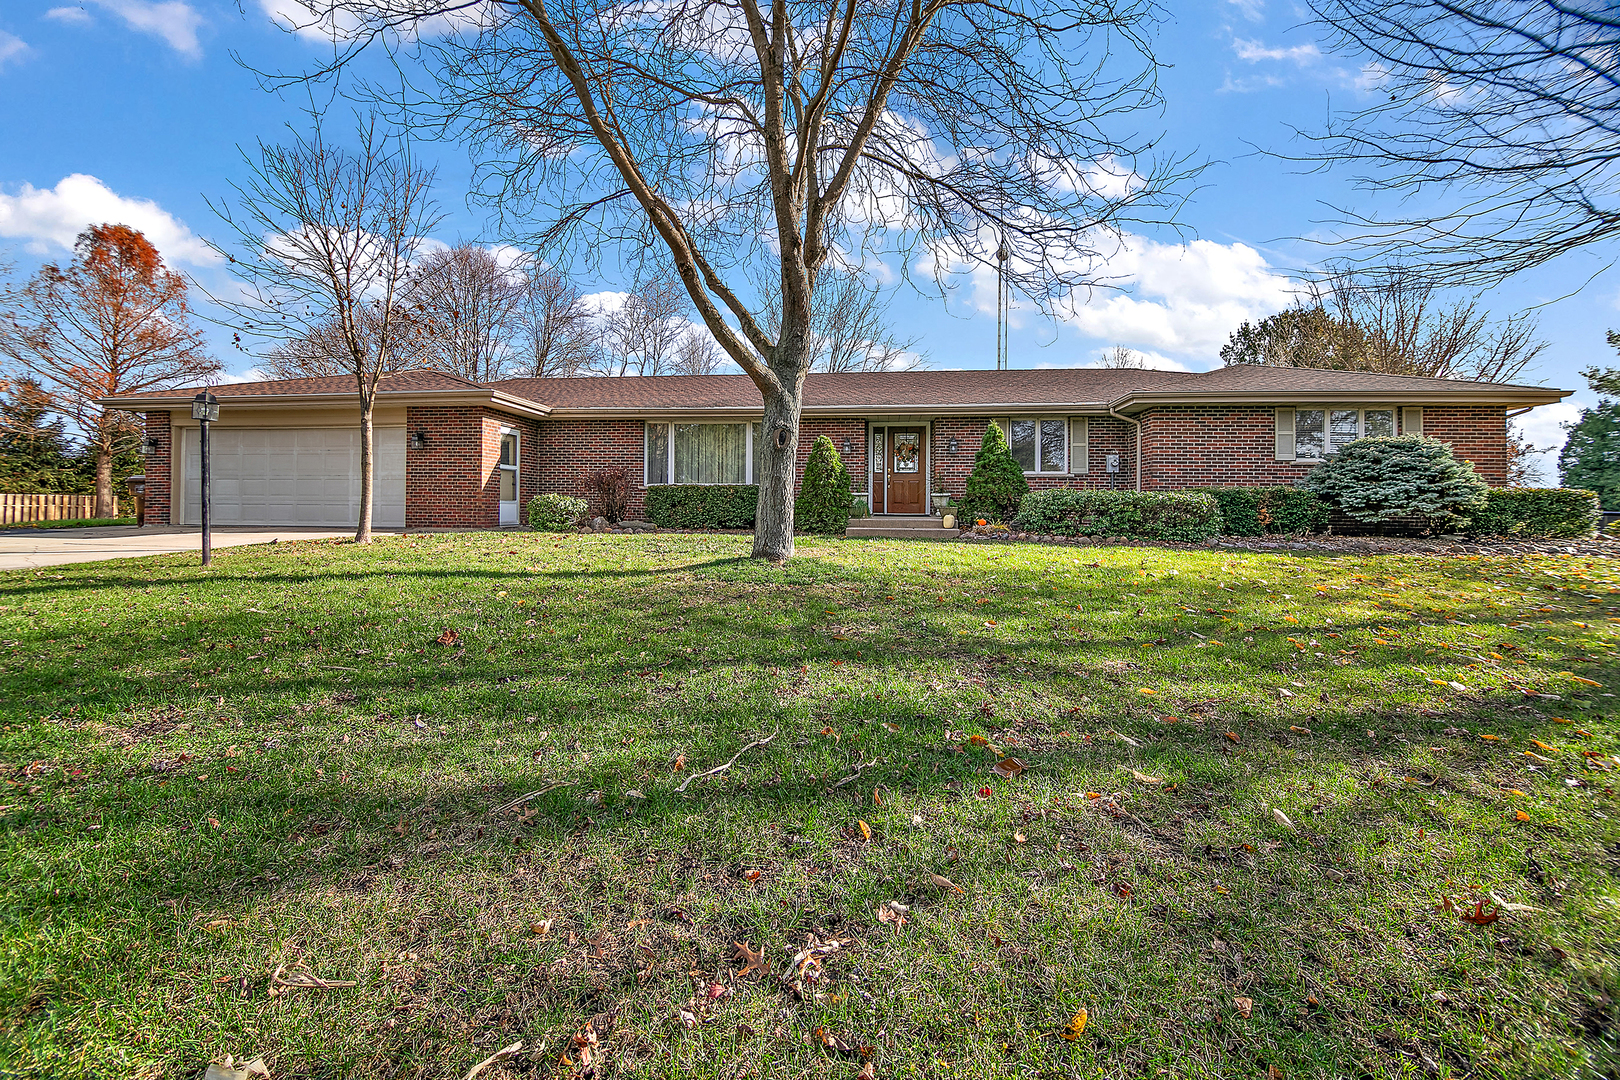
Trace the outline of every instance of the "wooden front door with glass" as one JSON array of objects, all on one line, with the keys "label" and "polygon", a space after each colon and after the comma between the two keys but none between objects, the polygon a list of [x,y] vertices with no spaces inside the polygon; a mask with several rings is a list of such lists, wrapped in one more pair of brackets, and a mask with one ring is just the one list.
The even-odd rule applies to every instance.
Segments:
[{"label": "wooden front door with glass", "polygon": [[872,512],[878,514],[925,514],[927,507],[927,452],[926,429],[919,427],[880,427],[873,429],[872,445],[876,451],[872,456]]}]

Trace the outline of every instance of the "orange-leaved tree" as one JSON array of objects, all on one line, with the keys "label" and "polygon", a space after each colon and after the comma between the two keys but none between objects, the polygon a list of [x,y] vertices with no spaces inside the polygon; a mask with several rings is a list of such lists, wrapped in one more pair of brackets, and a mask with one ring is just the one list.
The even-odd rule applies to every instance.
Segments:
[{"label": "orange-leaved tree", "polygon": [[102,408],[97,399],[145,392],[205,380],[222,369],[206,351],[201,333],[192,325],[185,278],[166,267],[160,253],[139,230],[119,223],[91,225],[77,237],[73,257],[65,266],[49,262],[20,288],[0,294],[6,332],[0,335],[0,348],[13,366],[23,368],[49,394],[53,410],[70,419],[95,458],[95,517],[111,517],[115,511],[111,469],[114,457],[140,440],[140,431],[134,414]]}]

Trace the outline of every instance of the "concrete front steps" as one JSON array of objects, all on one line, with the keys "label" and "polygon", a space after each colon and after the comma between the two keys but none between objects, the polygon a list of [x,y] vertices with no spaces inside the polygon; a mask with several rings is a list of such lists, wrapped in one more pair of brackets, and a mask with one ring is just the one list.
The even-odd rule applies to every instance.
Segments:
[{"label": "concrete front steps", "polygon": [[850,520],[846,530],[846,536],[854,538],[897,538],[927,540],[949,540],[957,538],[959,530],[942,528],[940,517],[916,515],[885,515]]}]

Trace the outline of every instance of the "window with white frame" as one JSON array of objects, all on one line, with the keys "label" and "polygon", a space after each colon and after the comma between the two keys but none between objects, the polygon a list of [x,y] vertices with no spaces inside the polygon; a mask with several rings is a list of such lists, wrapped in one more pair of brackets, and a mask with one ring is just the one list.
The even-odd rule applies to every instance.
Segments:
[{"label": "window with white frame", "polygon": [[1015,417],[996,420],[1007,437],[1012,455],[1026,474],[1037,475],[1046,473],[1061,474],[1070,472],[1069,419],[1060,417]]},{"label": "window with white frame", "polygon": [[645,482],[648,487],[671,484],[737,485],[753,483],[759,468],[758,448],[761,444],[760,423],[678,423],[648,422],[645,426]]},{"label": "window with white frame", "polygon": [[[1276,409],[1276,456],[1280,459],[1311,461],[1322,460],[1336,453],[1347,444],[1360,438],[1393,436],[1396,432],[1396,411],[1391,407],[1314,406]],[[1418,414],[1416,421],[1409,415],[1406,422],[1408,428],[1421,425],[1421,410],[1406,409],[1407,414]]]}]

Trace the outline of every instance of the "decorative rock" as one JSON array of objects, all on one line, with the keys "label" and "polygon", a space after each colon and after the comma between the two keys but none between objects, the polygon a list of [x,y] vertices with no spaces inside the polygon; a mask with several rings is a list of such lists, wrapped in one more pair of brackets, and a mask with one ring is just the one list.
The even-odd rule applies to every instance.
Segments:
[{"label": "decorative rock", "polygon": [[590,525],[593,531],[600,532],[606,531],[608,527],[608,523],[604,517],[598,516],[592,519]]}]

